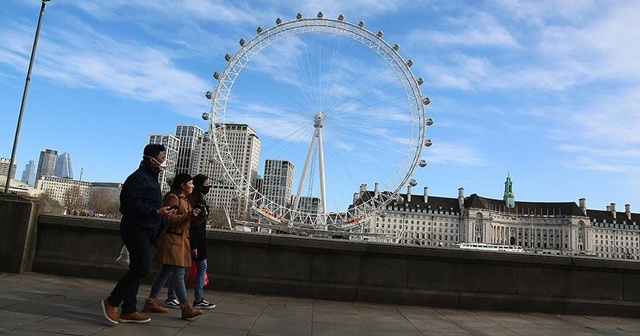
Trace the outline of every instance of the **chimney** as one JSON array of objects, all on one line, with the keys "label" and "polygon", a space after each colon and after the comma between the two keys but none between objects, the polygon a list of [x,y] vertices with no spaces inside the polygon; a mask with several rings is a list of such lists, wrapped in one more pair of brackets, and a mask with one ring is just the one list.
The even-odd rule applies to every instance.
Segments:
[{"label": "chimney", "polygon": [[611,212],[611,206],[609,205],[606,206],[606,211],[609,212]]},{"label": "chimney", "polygon": [[464,189],[465,188],[461,187],[458,190],[458,196],[459,208],[461,211],[464,207]]},{"label": "chimney", "polygon": [[409,184],[407,187],[407,203],[410,203],[411,201],[411,187]]},{"label": "chimney", "polygon": [[610,208],[611,214],[612,212],[612,216],[615,220],[616,218],[616,207],[615,209],[616,204],[615,203],[611,203]]},{"label": "chimney", "polygon": [[584,214],[586,214],[587,211],[586,206],[586,198],[580,198],[579,201],[579,206]]},{"label": "chimney", "polygon": [[425,186],[424,188],[424,192],[423,196],[424,198],[424,202],[425,204],[428,203],[428,187]]},{"label": "chimney", "polygon": [[631,217],[630,204],[625,204],[625,212],[627,219],[627,220],[631,220]]},{"label": "chimney", "polygon": [[373,185],[375,186],[374,193],[374,197],[377,198],[379,193],[379,183],[377,182]]}]

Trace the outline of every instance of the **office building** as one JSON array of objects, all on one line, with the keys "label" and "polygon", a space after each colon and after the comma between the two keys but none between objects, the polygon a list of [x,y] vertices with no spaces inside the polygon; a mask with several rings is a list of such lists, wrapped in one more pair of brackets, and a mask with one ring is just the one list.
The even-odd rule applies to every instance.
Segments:
[{"label": "office building", "polygon": [[25,168],[22,174],[21,182],[26,183],[29,187],[33,188],[35,187],[36,179],[36,165],[34,161],[30,160],[28,164],[25,165]]},{"label": "office building", "polygon": [[160,144],[166,146],[166,157],[167,167],[161,170],[159,176],[159,182],[161,187],[161,191],[163,195],[170,191],[170,183],[175,175],[176,165],[178,157],[178,151],[180,144],[180,140],[176,137],[172,135],[154,134],[149,134],[149,144]]},{"label": "office building", "polygon": [[[607,206],[605,210],[587,209],[586,199],[582,198],[577,202],[528,202],[515,200],[511,178],[507,177],[505,184],[505,195],[502,200],[483,197],[476,194],[465,196],[463,187],[458,189],[458,198],[437,197],[429,196],[426,186],[422,194],[414,195],[409,188],[400,201],[389,204],[384,211],[373,216],[365,230],[381,241],[428,246],[452,247],[464,242],[521,246],[528,253],[567,255],[585,255],[613,259],[629,259],[640,260],[640,214],[631,212],[631,205],[625,204],[624,211],[617,211],[615,202]],[[378,191],[363,191],[366,187],[354,195],[354,205],[373,197]]]},{"label": "office building", "polygon": [[210,177],[212,187],[207,197],[213,209],[226,209],[230,214],[232,218],[249,218],[249,204],[246,200],[253,196],[252,191],[256,188],[258,164],[260,148],[260,141],[254,130],[246,124],[219,124],[214,131],[225,132],[226,145],[223,149],[225,153],[229,153],[230,156],[224,158],[231,169],[232,178],[238,181],[244,181],[240,188],[236,187],[224,170],[215,153],[215,147],[211,138],[212,129],[202,135],[197,143],[193,166],[196,171]]},{"label": "office building", "polygon": [[55,149],[45,149],[40,152],[40,155],[38,165],[36,172],[36,181],[40,179],[41,177],[46,176],[54,176],[56,164],[58,153]]},{"label": "office building", "polygon": [[292,162],[284,160],[275,160],[269,159],[265,161],[264,174],[262,178],[261,194],[271,202],[283,207],[289,207],[291,204],[292,189],[293,181],[294,165]]},{"label": "office building", "polygon": [[198,126],[182,125],[177,125],[175,136],[180,140],[179,145],[175,171],[176,174],[183,173],[188,173],[192,175],[195,175],[199,173],[195,168],[193,162],[194,153],[197,142],[204,134],[204,130]]},{"label": "office building", "polygon": [[70,188],[78,187],[78,194],[75,195],[78,199],[73,210],[82,211],[94,210],[88,208],[89,203],[93,195],[100,193],[100,202],[117,205],[119,204],[119,195],[122,187],[122,183],[100,182],[89,182],[76,180],[54,176],[43,176],[38,182],[37,189],[47,193],[50,197],[61,205],[65,206],[65,201],[68,201],[69,193]]},{"label": "office building", "polygon": [[50,197],[61,205],[66,206],[65,201],[69,194],[69,189],[76,187],[78,188],[78,194],[73,196],[78,198],[73,202],[75,210],[85,209],[90,196],[90,189],[91,183],[59,177],[51,175],[43,176],[37,181],[37,188],[47,193]]},{"label": "office building", "polygon": [[[9,174],[10,160],[11,162],[10,158],[0,158],[0,175],[4,176],[8,176]],[[10,178],[12,179],[15,178],[15,173],[17,168],[17,164],[14,160],[14,164],[12,165],[11,174]]]},{"label": "office building", "polygon": [[69,153],[64,153],[59,155],[56,162],[56,167],[54,173],[55,176],[63,178],[73,179],[73,173],[71,163],[71,158]]}]

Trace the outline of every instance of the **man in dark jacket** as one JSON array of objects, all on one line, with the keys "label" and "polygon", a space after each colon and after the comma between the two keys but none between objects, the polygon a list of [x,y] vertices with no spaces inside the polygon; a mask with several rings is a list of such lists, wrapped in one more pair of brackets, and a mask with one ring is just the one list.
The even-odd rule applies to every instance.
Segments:
[{"label": "man in dark jacket", "polygon": [[[158,177],[160,170],[166,167],[166,147],[158,144],[149,144],[144,148],[143,159],[138,169],[127,178],[123,185],[120,196],[120,210],[122,217],[120,224],[120,234],[125,245],[129,251],[130,261],[128,272],[119,280],[109,297],[102,301],[102,305],[104,316],[110,322],[116,325],[120,322],[131,323],[147,323],[152,319],[138,312],[136,306],[136,298],[140,283],[149,271],[151,266],[152,253],[158,231],[162,223],[162,217],[166,216],[174,211],[168,207],[163,207],[161,191],[158,181]],[[122,303],[122,310],[118,316],[118,308]]]}]

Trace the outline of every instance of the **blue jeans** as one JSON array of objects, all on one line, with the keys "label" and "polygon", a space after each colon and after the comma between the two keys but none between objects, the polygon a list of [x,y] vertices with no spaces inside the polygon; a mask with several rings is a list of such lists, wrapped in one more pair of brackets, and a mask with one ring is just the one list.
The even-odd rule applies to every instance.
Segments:
[{"label": "blue jeans", "polygon": [[156,298],[170,276],[171,278],[172,287],[177,295],[177,297],[181,304],[188,303],[185,282],[185,272],[186,268],[178,266],[168,265],[163,264],[160,270],[154,279],[149,297],[152,298]]},{"label": "blue jeans", "polygon": [[[194,298],[197,300],[204,298],[203,286],[204,288],[204,277],[208,267],[207,260],[205,259],[200,261],[195,261],[197,269],[194,284]],[[172,283],[169,287],[168,294],[168,298],[172,298],[176,297],[176,292]]]}]

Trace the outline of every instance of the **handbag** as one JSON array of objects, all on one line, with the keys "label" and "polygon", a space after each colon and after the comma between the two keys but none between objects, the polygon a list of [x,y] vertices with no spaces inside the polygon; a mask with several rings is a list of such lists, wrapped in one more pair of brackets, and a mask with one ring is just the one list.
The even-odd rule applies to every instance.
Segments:
[{"label": "handbag", "polygon": [[[195,280],[198,268],[196,263],[197,262],[193,261],[191,266],[187,275],[186,283],[188,287],[193,288],[195,287]],[[209,279],[208,272],[205,271],[204,276],[203,287],[208,285],[209,283]]]},{"label": "handbag", "polygon": [[119,255],[115,261],[117,263],[123,266],[124,266],[128,267],[130,262],[129,253],[128,249],[125,247],[127,246],[123,246],[121,250]]}]

